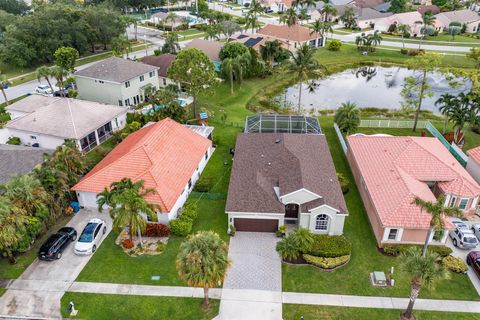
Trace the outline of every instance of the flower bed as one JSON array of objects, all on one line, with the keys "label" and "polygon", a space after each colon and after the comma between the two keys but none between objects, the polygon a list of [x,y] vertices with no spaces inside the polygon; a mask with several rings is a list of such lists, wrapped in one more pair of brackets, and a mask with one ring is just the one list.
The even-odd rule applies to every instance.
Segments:
[{"label": "flower bed", "polygon": [[[168,237],[152,237],[144,236],[141,241],[141,243],[137,237],[135,237],[131,240],[127,232],[125,230],[120,233],[115,242],[119,246],[121,247],[124,252],[130,256],[135,257],[141,255],[158,255],[162,253],[165,249],[168,242]],[[159,229],[165,230],[163,227]]]}]

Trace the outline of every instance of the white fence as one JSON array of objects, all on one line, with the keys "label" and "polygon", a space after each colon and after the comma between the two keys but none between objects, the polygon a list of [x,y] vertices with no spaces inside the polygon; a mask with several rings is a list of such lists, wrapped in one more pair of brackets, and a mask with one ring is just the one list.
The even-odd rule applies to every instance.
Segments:
[{"label": "white fence", "polygon": [[[379,128],[413,128],[414,122],[415,121],[409,120],[361,120],[360,123],[359,127],[366,128],[364,127]],[[418,121],[417,128],[423,129],[429,121]]]},{"label": "white fence", "polygon": [[347,154],[347,150],[348,150],[346,143],[340,130],[337,124],[335,122],[334,124],[334,128],[340,143],[342,147],[344,153]]}]

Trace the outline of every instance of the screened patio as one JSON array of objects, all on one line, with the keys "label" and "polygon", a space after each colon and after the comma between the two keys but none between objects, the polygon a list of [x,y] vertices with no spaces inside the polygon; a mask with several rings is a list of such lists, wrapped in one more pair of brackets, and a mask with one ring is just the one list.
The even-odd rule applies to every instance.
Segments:
[{"label": "screened patio", "polygon": [[311,117],[296,115],[283,115],[261,114],[246,117],[245,133],[284,133],[307,134],[321,134],[322,132],[318,119]]}]

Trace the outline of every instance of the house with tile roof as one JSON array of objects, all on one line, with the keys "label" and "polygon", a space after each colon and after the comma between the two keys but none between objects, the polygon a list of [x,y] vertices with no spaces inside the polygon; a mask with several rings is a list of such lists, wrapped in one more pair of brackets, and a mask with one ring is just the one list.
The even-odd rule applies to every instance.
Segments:
[{"label": "house with tile roof", "polygon": [[480,17],[478,12],[473,11],[469,9],[465,9],[463,10],[459,10],[446,12],[442,12],[434,16],[440,25],[443,30],[447,30],[451,22],[458,22],[466,26],[466,33],[476,33],[480,32]]},{"label": "house with tile roof", "polygon": [[[83,100],[59,97],[53,97],[34,94],[9,105],[5,110],[11,114],[12,119],[0,130],[7,131],[7,134],[0,134],[1,138],[18,137],[23,145],[32,146],[49,149],[54,149],[63,144],[66,139],[75,140],[79,151],[88,151],[99,145],[111,136],[113,132],[122,129],[126,124],[127,109],[121,107]],[[1,144],[7,141],[0,141]]]},{"label": "house with tile roof", "polygon": [[[112,183],[128,177],[133,181],[143,180],[146,188],[154,189],[155,193],[147,196],[146,200],[150,203],[158,205],[160,209],[157,216],[159,222],[166,223],[176,217],[210,158],[213,152],[212,141],[200,133],[205,131],[196,130],[178,123],[173,120],[168,118],[149,125],[131,134],[116,147],[101,161],[77,184],[72,188],[76,193],[80,206],[96,208],[96,196]],[[211,130],[207,130],[208,134],[211,135]]]},{"label": "house with tile roof", "polygon": [[145,88],[150,87],[159,88],[159,81],[157,74],[156,67],[154,66],[117,57],[112,57],[96,63],[88,67],[74,73],[78,90],[78,98],[85,100],[127,107],[135,106],[145,100]]},{"label": "house with tile roof", "polygon": [[[348,148],[347,157],[364,204],[379,247],[393,243],[405,243],[420,244],[424,242],[429,230],[431,215],[413,203],[416,197],[429,201],[435,202],[439,195],[445,195],[445,206],[458,207],[467,215],[474,213],[477,208],[480,194],[480,186],[442,144],[438,139],[426,137],[386,136],[348,136],[347,141]],[[444,217],[447,229],[431,238],[432,244],[444,245],[448,235],[448,231],[452,226],[448,218]]]},{"label": "house with tile roof", "polygon": [[302,133],[285,133],[286,126],[278,132],[244,133],[237,136],[235,151],[225,211],[228,215],[229,227],[234,225],[237,231],[264,232],[274,232],[284,224],[297,225],[308,229],[313,233],[335,235],[342,234],[345,220],[348,215],[347,209],[326,140],[324,134]]},{"label": "house with tile roof", "polygon": [[474,148],[467,151],[468,158],[467,162],[466,169],[475,180],[479,183],[480,183],[480,146],[475,148]]},{"label": "house with tile roof", "polygon": [[323,46],[323,41],[321,37],[317,34],[311,32],[311,30],[303,26],[296,24],[290,27],[286,25],[279,25],[267,24],[258,30],[257,33],[262,36],[267,36],[289,44],[290,51],[295,49],[305,43],[306,43],[313,47],[319,47]]}]

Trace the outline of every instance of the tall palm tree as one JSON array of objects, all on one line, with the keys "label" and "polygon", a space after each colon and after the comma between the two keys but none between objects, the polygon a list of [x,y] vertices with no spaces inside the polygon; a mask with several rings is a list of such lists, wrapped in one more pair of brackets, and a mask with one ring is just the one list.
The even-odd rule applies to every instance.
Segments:
[{"label": "tall palm tree", "polygon": [[322,45],[323,47],[326,41],[326,34],[327,32],[331,32],[333,31],[332,27],[333,23],[326,21],[322,21],[318,19],[317,19],[310,25],[310,29],[312,30],[310,34],[316,34],[318,39],[319,34],[321,36],[322,40]]},{"label": "tall palm tree", "polygon": [[50,160],[54,162],[57,168],[60,169],[67,174],[68,182],[72,185],[76,183],[79,179],[87,170],[86,157],[74,146],[63,145],[56,148],[54,153],[50,156]]},{"label": "tall palm tree", "polygon": [[448,93],[445,93],[440,96],[441,97],[434,102],[436,106],[440,105],[439,110],[444,116],[443,134],[445,134],[448,120],[448,114],[453,106],[457,101],[454,96]]},{"label": "tall palm tree", "polygon": [[128,188],[113,194],[110,200],[111,202],[110,215],[113,221],[114,228],[118,230],[127,226],[130,228],[128,233],[131,241],[133,238],[133,234],[136,230],[139,235],[145,230],[146,225],[146,221],[142,215],[143,214],[152,217],[154,216],[156,207],[145,200],[145,197],[156,192],[152,189],[147,189],[143,188],[143,181],[140,180],[141,189],[133,188]]},{"label": "tall palm tree", "polygon": [[202,287],[204,290],[204,307],[208,309],[209,305],[208,291],[210,287],[214,287],[220,284],[224,281],[227,271],[231,263],[228,258],[228,248],[225,242],[213,231],[201,231],[193,235],[189,236],[187,240],[182,243],[179,250],[176,261],[176,267],[180,278],[190,286],[197,287]]},{"label": "tall palm tree", "polygon": [[436,230],[444,230],[445,226],[444,220],[449,216],[461,217],[463,214],[458,208],[454,207],[445,207],[445,197],[442,195],[440,195],[435,202],[426,201],[418,197],[415,198],[414,203],[422,209],[431,215],[430,223],[430,227],[426,237],[422,251],[422,257],[426,255],[429,242],[430,238],[435,231]]},{"label": "tall palm tree", "polygon": [[296,11],[294,7],[291,7],[285,11],[280,17],[279,20],[281,23],[285,23],[288,27],[288,31],[287,40],[288,49],[290,49],[290,45],[291,27],[297,24],[298,22],[298,16]]},{"label": "tall palm tree", "polygon": [[234,58],[235,62],[237,80],[238,80],[240,88],[242,84],[244,75],[246,73],[251,60],[251,56],[247,53],[248,54],[243,54],[238,56]]},{"label": "tall palm tree", "polygon": [[477,93],[472,92],[466,93],[462,92],[455,97],[452,102],[449,106],[443,106],[439,108],[441,112],[447,116],[449,121],[454,124],[454,142],[457,144],[461,144],[464,138],[463,135],[463,129],[469,124],[475,124],[479,123],[480,118],[478,114],[480,110],[479,105],[479,101],[480,99]]},{"label": "tall palm tree", "polygon": [[26,224],[28,219],[26,215],[15,206],[11,202],[7,197],[0,197],[0,252],[4,254],[12,264],[16,263],[16,259],[12,251],[12,247],[16,245],[21,239],[23,233],[24,233]]},{"label": "tall palm tree", "polygon": [[165,38],[165,42],[163,46],[162,47],[162,53],[165,53],[176,54],[180,51],[179,38],[178,34],[176,33],[168,33]]},{"label": "tall palm tree", "polygon": [[399,24],[397,27],[397,31],[401,33],[402,44],[403,48],[405,48],[405,44],[404,39],[405,35],[411,32],[411,28],[410,25],[404,24]]},{"label": "tall palm tree", "polygon": [[264,11],[264,9],[262,5],[256,0],[252,0],[249,7],[249,12],[257,17],[263,13]]},{"label": "tall palm tree", "polygon": [[4,98],[6,106],[7,105],[9,105],[9,102],[7,98],[6,93],[5,91],[9,84],[8,78],[4,74],[0,74],[0,89]]},{"label": "tall palm tree", "polygon": [[335,114],[334,121],[338,126],[341,131],[348,135],[354,132],[358,127],[360,123],[360,110],[355,103],[349,101],[345,103],[342,103],[340,107],[336,110]]},{"label": "tall palm tree", "polygon": [[205,29],[205,37],[203,37],[207,40],[218,40],[219,38],[219,29],[217,24],[213,24],[215,25],[208,25]]},{"label": "tall palm tree", "polygon": [[291,53],[292,59],[291,68],[295,75],[296,79],[299,84],[298,112],[302,111],[301,110],[302,85],[305,80],[309,77],[315,74],[320,68],[324,68],[324,66],[320,65],[317,61],[313,56],[314,52],[314,49],[310,47],[306,42],[297,49],[296,53]]},{"label": "tall palm tree", "polygon": [[46,80],[48,84],[52,91],[53,92],[54,90],[49,78],[52,75],[51,72],[50,68],[47,66],[42,66],[38,68],[37,67],[36,74],[37,79],[39,82],[42,78]]},{"label": "tall palm tree", "polygon": [[58,87],[62,90],[62,94],[64,94],[65,84],[65,80],[68,75],[68,72],[61,67],[56,65],[51,67],[50,66],[51,75],[56,79],[57,83],[57,87]]},{"label": "tall palm tree", "polygon": [[268,64],[272,64],[275,60],[276,57],[282,52],[282,48],[281,43],[277,40],[273,40],[275,41],[269,41],[265,42],[265,44],[260,46],[260,52],[262,57]]},{"label": "tall palm tree", "polygon": [[26,173],[25,175],[17,176],[13,178],[0,188],[4,196],[11,200],[12,204],[24,210],[29,215],[35,216],[34,215],[41,210],[46,208],[45,203],[51,199],[41,184],[39,180],[32,175]]},{"label": "tall palm tree", "polygon": [[255,31],[260,25],[257,15],[251,12],[248,12],[245,17],[245,30],[247,30],[250,28],[252,29],[252,33],[255,33]]},{"label": "tall palm tree", "polygon": [[[367,40],[371,46],[372,44],[373,46],[374,47],[375,47],[380,44],[383,38],[382,38],[380,33],[377,29],[373,34],[369,35]],[[374,50],[375,49],[371,50],[374,51]]]},{"label": "tall palm tree", "polygon": [[414,305],[422,287],[424,286],[432,288],[437,280],[449,278],[449,273],[444,269],[442,265],[437,263],[438,255],[428,252],[425,256],[421,254],[420,249],[411,246],[401,261],[401,265],[400,266],[401,270],[408,274],[411,280],[411,284],[410,299],[406,310],[401,313],[401,318],[405,320],[411,320],[415,319],[412,314]]},{"label": "tall palm tree", "polygon": [[328,22],[329,20],[329,16],[332,16],[337,14],[337,9],[330,3],[325,3],[325,4],[321,10],[320,11],[320,12],[323,16],[323,20],[324,22]]},{"label": "tall palm tree", "polygon": [[172,32],[176,31],[175,30],[175,25],[178,18],[179,20],[179,16],[175,13],[173,12],[169,12],[167,16],[165,18],[165,22],[171,21],[172,23]]},{"label": "tall palm tree", "polygon": [[222,65],[221,68],[224,75],[228,77],[230,84],[230,91],[233,96],[234,90],[234,79],[235,63],[234,59],[230,58],[227,58],[222,61]]},{"label": "tall palm tree", "polygon": [[429,27],[431,28],[435,23],[436,17],[430,12],[426,12],[423,16],[422,21],[419,22],[423,24],[423,26],[421,29],[421,38],[420,40],[418,49],[420,49],[423,41],[429,29]]}]

